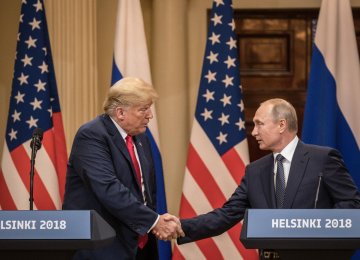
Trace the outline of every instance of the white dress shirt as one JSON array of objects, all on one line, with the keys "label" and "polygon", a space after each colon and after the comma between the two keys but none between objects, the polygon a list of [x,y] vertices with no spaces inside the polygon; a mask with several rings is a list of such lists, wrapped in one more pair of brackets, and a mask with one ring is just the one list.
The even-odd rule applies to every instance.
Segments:
[{"label": "white dress shirt", "polygon": [[285,179],[285,187],[287,184],[288,178],[289,176],[290,168],[292,160],[296,147],[298,143],[299,139],[296,135],[295,138],[279,153],[275,153],[273,154],[274,162],[274,183],[276,183],[276,179],[277,163],[276,159],[275,159],[278,154],[281,154],[285,159],[281,162],[283,162],[284,171]]}]

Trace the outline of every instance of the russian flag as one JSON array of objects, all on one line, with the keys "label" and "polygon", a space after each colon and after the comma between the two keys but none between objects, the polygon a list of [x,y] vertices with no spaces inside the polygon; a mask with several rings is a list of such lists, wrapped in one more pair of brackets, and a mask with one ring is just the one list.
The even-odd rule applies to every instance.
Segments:
[{"label": "russian flag", "polygon": [[346,165],[355,182],[360,186],[360,101],[360,72],[359,57],[356,40],[351,8],[349,0],[323,0],[321,7],[317,25],[315,40],[313,48],[311,68],[305,110],[302,136],[303,142],[333,147],[337,149],[342,153]]},{"label": "russian flag", "polygon": [[[123,77],[128,76],[138,77],[151,84],[151,75],[143,20],[141,5],[139,0],[119,0],[117,13],[116,24],[115,39],[114,56],[111,81],[112,85]],[[156,177],[156,185],[157,213],[162,214],[167,213],[167,208],[164,184],[162,161],[159,146],[160,148],[155,106],[152,106],[153,119],[149,121],[149,126],[146,133],[150,140],[153,157],[154,161]],[[160,260],[164,260],[171,259],[171,242],[158,241],[159,255]]]}]

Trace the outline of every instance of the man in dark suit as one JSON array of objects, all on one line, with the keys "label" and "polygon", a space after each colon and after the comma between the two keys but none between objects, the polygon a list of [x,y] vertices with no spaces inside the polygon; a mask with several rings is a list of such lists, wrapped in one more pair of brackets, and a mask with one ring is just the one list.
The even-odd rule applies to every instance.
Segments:
[{"label": "man in dark suit", "polygon": [[[297,118],[295,109],[290,103],[282,99],[271,99],[262,103],[256,112],[253,121],[255,125],[252,134],[258,142],[260,149],[273,151],[271,154],[251,163],[246,167],[245,174],[239,186],[225,204],[220,208],[194,218],[180,220],[185,236],[178,239],[178,244],[185,243],[221,234],[242,220],[247,208],[259,208],[263,209],[274,208],[360,208],[360,198],[358,190],[346,168],[339,152],[331,148],[305,144],[297,138]],[[320,175],[321,181],[317,203],[315,201]]]},{"label": "man in dark suit", "polygon": [[[152,86],[137,78],[124,78],[111,87],[103,106],[105,113],[80,127],[75,137],[68,163],[63,210],[95,210],[116,230],[116,238],[111,245],[95,250],[81,250],[76,253],[74,259],[158,259],[156,238],[150,231],[154,232],[163,239],[175,238],[181,234],[180,222],[174,217],[168,214],[160,216],[156,213],[156,193],[154,167],[149,141],[145,134],[147,125],[152,117],[151,106],[157,95]],[[164,221],[165,216],[172,221]]]}]

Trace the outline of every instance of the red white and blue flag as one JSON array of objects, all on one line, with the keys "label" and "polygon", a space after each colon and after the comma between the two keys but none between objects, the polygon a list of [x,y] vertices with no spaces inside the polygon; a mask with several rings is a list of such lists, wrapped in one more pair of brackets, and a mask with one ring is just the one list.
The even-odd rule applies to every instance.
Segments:
[{"label": "red white and blue flag", "polygon": [[358,52],[354,25],[350,3],[348,0],[323,0],[317,25],[315,40],[313,46],[313,50],[311,67],[302,134],[302,138],[305,142],[328,146],[336,148],[341,151],[347,166],[352,176],[360,187],[360,176],[359,172],[360,166],[360,105],[359,101],[360,95],[360,73],[359,56]]},{"label": "red white and blue flag", "polygon": [[[141,5],[139,0],[118,0],[118,11],[116,21],[114,56],[112,72],[112,77],[111,86],[123,77],[138,77],[148,83],[152,84],[151,74],[146,41]],[[146,133],[150,140],[155,168],[156,178],[156,185],[157,213],[162,214],[167,213],[167,207],[162,164],[162,160],[160,150],[160,146],[155,105],[152,108],[153,118],[149,123]],[[171,258],[171,242],[159,241],[158,244],[160,260],[167,260]]]},{"label": "red white and blue flag", "polygon": [[41,128],[44,132],[42,144],[42,148],[37,152],[35,168],[34,187],[34,209],[49,210],[61,209],[64,190],[67,157],[65,139],[58,95],[47,27],[44,5],[42,0],[27,0],[22,3],[18,36],[11,96],[1,164],[0,179],[0,205],[2,209],[11,210],[24,210],[29,209],[30,158],[31,154],[30,141],[35,128]]},{"label": "red white and blue flag", "polygon": [[[195,116],[193,123],[182,195],[180,213],[180,218],[190,218],[205,213],[222,206],[235,190],[239,184],[245,172],[245,167],[249,162],[249,157],[245,126],[244,109],[240,79],[237,38],[233,16],[232,0],[214,0],[211,15],[201,77]],[[239,240],[241,222],[227,232],[219,236],[175,247],[172,259],[258,259],[257,252],[253,250],[246,250]]]},{"label": "red white and blue flag", "polygon": [[[302,136],[303,142],[332,147],[338,149],[342,154],[346,165],[350,173],[357,184],[360,188],[360,105],[359,101],[360,95],[360,70],[359,57],[353,20],[351,6],[349,0],[323,0],[321,6],[312,53],[312,59],[304,118]],[[360,259],[360,252],[358,252],[354,259]]]}]

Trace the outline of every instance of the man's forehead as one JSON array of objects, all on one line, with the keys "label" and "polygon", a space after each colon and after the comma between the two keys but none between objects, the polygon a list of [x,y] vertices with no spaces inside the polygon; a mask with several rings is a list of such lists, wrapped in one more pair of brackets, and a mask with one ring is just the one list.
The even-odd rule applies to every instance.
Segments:
[{"label": "man's forehead", "polygon": [[135,104],[130,107],[137,108],[141,108],[148,107],[152,105],[152,102],[144,102],[146,103],[136,104]]},{"label": "man's forehead", "polygon": [[253,121],[256,122],[263,122],[267,120],[271,120],[272,116],[271,115],[271,109],[269,109],[269,106],[265,105],[264,106],[260,106],[256,112],[253,118]]},{"label": "man's forehead", "polygon": [[271,111],[270,106],[267,104],[262,104],[257,110],[255,114],[255,118],[257,116],[261,116],[261,117],[269,115]]},{"label": "man's forehead", "polygon": [[272,108],[274,105],[272,103],[268,102],[265,102],[261,104],[258,110],[261,110],[270,112]]}]

